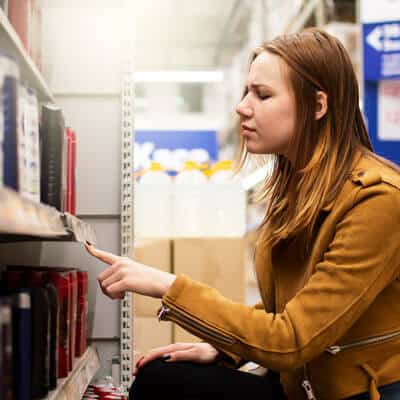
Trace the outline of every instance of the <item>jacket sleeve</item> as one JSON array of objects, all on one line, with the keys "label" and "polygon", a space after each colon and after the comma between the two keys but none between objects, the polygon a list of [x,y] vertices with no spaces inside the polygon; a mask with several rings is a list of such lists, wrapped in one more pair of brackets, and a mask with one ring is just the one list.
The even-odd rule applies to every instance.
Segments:
[{"label": "jacket sleeve", "polygon": [[381,291],[399,274],[400,264],[400,190],[391,188],[366,195],[361,189],[352,206],[338,223],[334,236],[321,261],[315,265],[314,272],[304,287],[286,305],[285,309],[280,313],[275,314],[234,302],[222,296],[218,291],[183,275],[179,275],[162,300],[166,312],[165,319],[171,320],[226,353],[239,356],[246,360],[251,360],[265,367],[280,371],[291,370],[299,367],[323,352],[326,348],[335,343],[367,309]]},{"label": "jacket sleeve", "polygon": [[[239,368],[247,362],[250,361],[245,359],[240,356],[222,349],[216,347],[219,352],[219,354],[217,358],[217,364],[223,366],[230,368],[236,369]],[[261,301],[253,306],[253,309],[256,309],[260,310],[264,309],[264,305]]]}]

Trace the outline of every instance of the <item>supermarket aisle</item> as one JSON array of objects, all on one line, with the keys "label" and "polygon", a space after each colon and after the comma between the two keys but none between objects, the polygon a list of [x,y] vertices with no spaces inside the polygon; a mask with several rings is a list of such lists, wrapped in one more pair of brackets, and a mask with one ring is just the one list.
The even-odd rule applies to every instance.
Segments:
[{"label": "supermarket aisle", "polygon": [[[108,267],[86,253],[85,243],[179,276],[185,275],[216,289],[226,298],[250,305],[260,302],[254,263],[256,233],[269,204],[264,200],[257,204],[254,196],[276,167],[272,154],[253,158],[234,176],[235,158],[241,146],[236,108],[243,95],[252,51],[261,43],[285,32],[289,33],[316,26],[339,38],[348,52],[359,83],[361,106],[376,153],[399,164],[400,102],[400,0],[381,0],[378,11],[374,0],[241,0],[147,0],[0,0],[0,400],[109,400],[126,398],[136,360],[151,349],[178,342],[198,342],[202,340],[175,323],[157,320],[161,299],[127,294],[122,301],[109,299],[98,284],[98,275]],[[256,93],[261,98],[268,106],[271,93]]]}]

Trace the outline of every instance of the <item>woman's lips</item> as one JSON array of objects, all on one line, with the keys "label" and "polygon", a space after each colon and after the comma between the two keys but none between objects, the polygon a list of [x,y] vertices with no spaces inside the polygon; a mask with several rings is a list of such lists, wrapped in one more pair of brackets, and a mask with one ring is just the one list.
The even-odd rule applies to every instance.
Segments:
[{"label": "woman's lips", "polygon": [[255,129],[252,128],[246,125],[242,124],[241,127],[241,132],[243,136],[248,136],[252,134],[254,131],[255,133]]}]

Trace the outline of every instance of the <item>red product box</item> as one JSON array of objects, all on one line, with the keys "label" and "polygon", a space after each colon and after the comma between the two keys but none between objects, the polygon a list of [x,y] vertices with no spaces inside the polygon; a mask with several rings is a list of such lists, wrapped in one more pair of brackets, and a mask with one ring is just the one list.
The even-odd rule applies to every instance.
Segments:
[{"label": "red product box", "polygon": [[76,172],[76,134],[71,128],[67,127],[66,130],[67,154],[67,178],[66,201],[66,211],[74,215],[76,214],[76,180],[75,176]]},{"label": "red product box", "polygon": [[77,320],[76,339],[75,356],[78,357],[82,356],[85,351],[87,347],[87,319],[88,307],[87,303],[88,283],[88,271],[77,271],[78,292],[77,311]]},{"label": "red product box", "polygon": [[72,197],[72,143],[71,134],[72,130],[68,127],[66,127],[66,169],[66,193],[65,208],[66,212],[71,213]]},{"label": "red product box", "polygon": [[77,307],[78,291],[77,270],[72,270],[67,272],[70,280],[71,293],[70,300],[70,316],[71,326],[69,340],[70,351],[69,356],[69,370],[72,370],[75,357],[76,328],[77,324]]},{"label": "red product box", "polygon": [[57,288],[60,309],[59,316],[59,335],[58,358],[58,377],[61,378],[67,377],[69,371],[70,347],[71,316],[72,312],[71,307],[71,288],[70,279],[68,273],[51,271],[45,274],[45,280],[49,283],[53,284]]}]

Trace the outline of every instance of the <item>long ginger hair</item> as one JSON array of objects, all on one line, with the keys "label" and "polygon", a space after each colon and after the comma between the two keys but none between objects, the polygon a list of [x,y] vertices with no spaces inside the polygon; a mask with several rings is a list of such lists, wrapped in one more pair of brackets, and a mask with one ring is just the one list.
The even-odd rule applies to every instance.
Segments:
[{"label": "long ginger hair", "polygon": [[[341,43],[335,38],[322,30],[311,28],[298,33],[280,36],[264,44],[254,52],[251,62],[263,51],[279,56],[285,67],[287,78],[294,95],[296,106],[296,131],[290,145],[290,157],[274,155],[274,166],[272,175],[265,181],[259,192],[258,200],[268,200],[266,215],[260,229],[259,246],[272,246],[287,238],[300,240],[305,251],[310,248],[320,213],[323,207],[335,199],[349,174],[357,151],[374,157],[372,147],[359,106],[359,95],[357,79],[349,55]],[[315,118],[317,107],[317,90],[326,93],[328,101],[328,111],[319,121]],[[243,166],[248,158],[245,142],[242,137],[240,146],[239,167]]]}]

